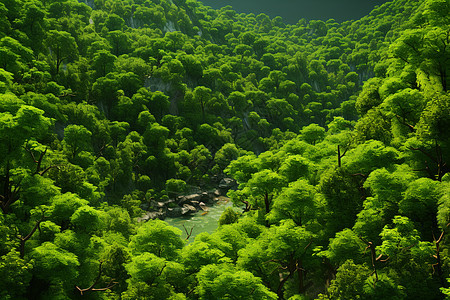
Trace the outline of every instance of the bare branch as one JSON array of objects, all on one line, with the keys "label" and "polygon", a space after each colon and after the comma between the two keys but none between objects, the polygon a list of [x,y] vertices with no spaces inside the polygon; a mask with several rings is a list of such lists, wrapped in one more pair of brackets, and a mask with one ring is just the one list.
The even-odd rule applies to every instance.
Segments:
[{"label": "bare branch", "polygon": [[346,154],[349,149],[349,148],[348,146],[342,154],[341,153],[340,145],[338,145],[338,167],[341,167],[342,163],[342,159]]},{"label": "bare branch", "polygon": [[418,151],[420,152],[431,159],[432,160],[437,163],[437,161],[431,154],[427,153],[422,149],[413,147],[409,147],[410,150]]},{"label": "bare branch", "polygon": [[248,201],[244,200],[241,200],[241,202],[245,204],[245,207],[243,212],[247,212],[251,210],[251,205]]},{"label": "bare branch", "polygon": [[[403,125],[407,126],[409,128],[411,132],[414,132],[415,130],[414,126],[410,124],[407,123],[405,119],[406,118],[403,118],[397,114],[394,116],[396,116],[398,121]],[[401,117],[404,120],[400,120]]]},{"label": "bare branch", "polygon": [[47,147],[44,151],[44,152],[41,153],[39,158],[37,162],[36,170],[34,174],[39,174],[40,172],[42,162],[43,158],[47,152],[48,148]]},{"label": "bare branch", "polygon": [[99,269],[98,274],[93,284],[87,288],[83,289],[78,286],[76,286],[76,288],[80,293],[82,295],[87,292],[92,291],[105,291],[110,289],[115,286],[118,282],[114,282],[113,278],[110,282],[109,282],[107,286],[103,288],[94,288],[94,287],[98,282],[101,276],[102,272],[102,267],[103,261],[100,261],[99,265]]},{"label": "bare branch", "polygon": [[23,258],[24,258],[25,250],[25,245],[26,241],[30,239],[38,228],[39,228],[40,223],[46,218],[44,211],[42,213],[42,217],[38,220],[32,230],[24,237],[23,238],[20,234],[18,237],[20,241],[19,251],[20,253],[20,257]]},{"label": "bare branch", "polygon": [[45,169],[38,174],[41,176],[42,176],[47,172],[53,168],[55,168],[59,169],[60,167],[60,165],[54,165],[50,166]]},{"label": "bare branch", "polygon": [[[432,256],[436,259],[436,263],[432,265],[433,271],[433,275],[435,272],[435,268],[434,268],[436,265],[438,275],[440,279],[441,283],[441,284],[445,284],[445,282],[442,269],[442,263],[440,251],[440,244],[442,241],[445,235],[445,229],[441,234],[437,241],[435,238],[433,233],[434,242],[436,246],[436,254]],[[448,224],[447,224],[446,228],[450,225]]]},{"label": "bare branch", "polygon": [[311,241],[305,246],[304,250],[307,250],[311,245],[313,241],[311,238]]},{"label": "bare branch", "polygon": [[42,162],[43,159],[47,152],[48,148],[47,146],[44,151],[39,153],[39,157],[37,160],[36,157],[33,151],[28,146],[28,141],[26,141],[24,148],[30,155],[32,159],[32,160],[36,165],[36,169],[34,173],[32,174],[37,174],[41,175],[40,173]]},{"label": "bare branch", "polygon": [[32,159],[34,163],[37,163],[38,162],[35,157],[33,152],[32,151],[28,146],[28,141],[29,143],[28,139],[25,143],[25,146],[22,147],[30,154]]},{"label": "bare branch", "polygon": [[365,178],[368,176],[362,173],[354,173],[356,174],[351,174],[351,176],[359,176]]},{"label": "bare branch", "polygon": [[193,226],[191,227],[189,233],[188,231],[184,224],[183,223],[183,227],[185,231],[187,236],[185,240],[187,241],[192,235],[193,230],[195,226]]}]

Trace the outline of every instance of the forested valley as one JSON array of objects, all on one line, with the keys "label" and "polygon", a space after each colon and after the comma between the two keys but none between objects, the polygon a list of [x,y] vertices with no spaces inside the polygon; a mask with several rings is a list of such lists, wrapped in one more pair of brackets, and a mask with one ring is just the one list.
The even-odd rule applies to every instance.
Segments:
[{"label": "forested valley", "polygon": [[[245,300],[276,299],[450,299],[450,174],[450,81],[450,0],[395,0],[378,7],[360,20],[343,22],[300,19],[297,24],[287,25],[281,17],[236,13],[230,6],[215,10],[193,0],[1,0],[0,7],[0,299],[241,299]],[[192,237],[159,219],[141,221],[144,213],[180,209],[179,197],[194,189],[211,190],[225,177],[234,179],[238,185],[227,194],[236,207],[224,210],[217,231]]]}]

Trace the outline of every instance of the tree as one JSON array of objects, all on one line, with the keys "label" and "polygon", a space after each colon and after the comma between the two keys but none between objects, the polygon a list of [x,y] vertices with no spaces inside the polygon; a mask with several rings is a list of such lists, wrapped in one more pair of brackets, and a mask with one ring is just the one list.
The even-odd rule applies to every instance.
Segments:
[{"label": "tree", "polygon": [[162,7],[158,5],[155,5],[155,6],[151,8],[140,6],[139,5],[134,13],[134,16],[138,22],[139,21],[142,25],[148,25],[152,27],[161,27],[161,29],[164,23],[165,25],[166,19]]},{"label": "tree", "polygon": [[8,253],[0,257],[0,270],[5,277],[0,283],[1,290],[0,295],[1,297],[6,299],[21,298],[25,296],[26,287],[28,286],[32,276],[31,269],[32,271],[32,266],[29,262],[27,263],[23,258],[19,257],[19,253],[13,250]]},{"label": "tree", "polygon": [[140,80],[144,80],[149,77],[152,71],[152,62],[148,63],[143,59],[139,57],[132,57],[124,55],[118,58],[115,62],[115,67],[121,72],[129,72],[133,73],[138,76]]},{"label": "tree", "polygon": [[389,144],[392,139],[391,124],[391,120],[378,108],[373,108],[368,111],[364,116],[357,121],[355,128],[356,138],[360,141],[367,141],[371,139],[381,141],[386,144]]},{"label": "tree", "polygon": [[219,129],[206,123],[200,125],[196,133],[197,141],[211,149],[220,149],[225,143],[230,141],[228,141],[223,139],[221,135],[220,136],[221,133]]},{"label": "tree", "polygon": [[360,189],[361,179],[356,176],[352,176],[338,168],[339,169],[329,169],[321,175],[318,187],[320,192],[324,195],[328,208],[325,213],[327,218],[326,227],[333,232],[339,231],[345,228],[349,228],[353,226],[356,216],[361,210],[362,206],[361,191]]},{"label": "tree", "polygon": [[197,278],[199,282],[198,293],[200,299],[217,299],[221,298],[240,299],[245,299],[254,300],[259,299],[263,300],[276,299],[276,295],[268,290],[262,283],[260,279],[252,275],[250,272],[244,271],[233,270],[233,268],[226,265],[215,265],[214,264],[203,267],[197,275]]},{"label": "tree", "polygon": [[68,228],[70,223],[70,219],[71,217],[77,209],[88,204],[88,202],[75,194],[71,193],[67,193],[55,196],[52,200],[50,220],[61,227],[62,231]]},{"label": "tree", "polygon": [[175,292],[172,286],[166,282],[171,272],[177,271],[177,276],[182,271],[181,266],[172,262],[167,261],[163,258],[158,257],[152,253],[145,252],[132,258],[132,261],[124,266],[131,277],[128,281],[128,290],[123,293],[124,299],[133,299],[145,297],[149,299],[174,299],[170,296]]},{"label": "tree", "polygon": [[183,248],[182,255],[182,262],[186,269],[188,275],[195,274],[199,272],[201,268],[205,266],[214,264],[218,264],[223,261],[226,261],[225,255],[222,251],[204,241],[196,240],[190,244]]},{"label": "tree", "polygon": [[316,124],[311,124],[307,126],[306,126],[300,131],[302,139],[307,142],[313,145],[315,145],[316,142],[320,141],[324,138],[325,134],[325,129]]},{"label": "tree", "polygon": [[288,187],[283,189],[281,193],[274,199],[271,212],[266,217],[273,223],[277,223],[282,220],[286,220],[290,219],[294,221],[297,226],[307,226],[309,222],[311,222],[318,213],[316,212],[319,208],[315,200],[316,194],[314,187],[304,180],[300,180],[290,183]]},{"label": "tree", "polygon": [[330,299],[350,299],[355,298],[363,294],[364,283],[367,279],[370,273],[370,269],[363,265],[355,264],[351,259],[342,264],[337,271],[336,279],[332,281],[332,283],[328,290],[330,294]]},{"label": "tree", "polygon": [[103,226],[101,218],[102,218],[102,214],[95,209],[89,206],[81,206],[73,213],[70,219],[71,223],[78,232],[82,232],[91,233],[97,232],[101,230]]},{"label": "tree", "polygon": [[169,197],[175,197],[181,194],[187,190],[187,187],[186,182],[180,179],[170,179],[166,181],[166,189],[165,189],[168,193]]},{"label": "tree", "polygon": [[0,32],[2,33],[0,36],[0,38],[7,34],[11,29],[11,25],[8,19],[7,12],[8,14],[8,10],[6,7],[2,2],[0,5]]},{"label": "tree", "polygon": [[417,224],[417,227],[421,232],[423,236],[432,236],[431,231],[437,230],[437,223],[436,218],[438,201],[441,196],[440,187],[440,183],[427,178],[420,178],[410,183],[404,194],[404,198],[399,203],[399,211]]},{"label": "tree", "polygon": [[227,99],[227,102],[236,113],[240,113],[244,112],[248,105],[248,102],[246,98],[245,94],[242,93],[237,91],[233,91],[229,96]]},{"label": "tree", "polygon": [[410,89],[406,89],[401,91],[394,94],[389,95],[383,102],[382,107],[392,113],[394,115],[392,117],[397,119],[399,123],[409,129],[409,132],[414,132],[416,123],[419,121],[420,115],[425,107],[426,103],[423,95],[419,91]]},{"label": "tree", "polygon": [[313,163],[308,160],[301,155],[288,155],[286,159],[282,162],[280,167],[278,171],[282,175],[287,178],[288,182],[293,182],[301,178],[305,178],[308,179],[311,175],[315,167]]},{"label": "tree", "polygon": [[0,61],[0,67],[16,75],[16,76],[25,71],[26,67],[26,64],[32,62],[32,50],[24,46],[18,41],[10,37],[4,37],[0,39],[0,52],[1,56]]},{"label": "tree", "polygon": [[73,160],[81,151],[85,151],[90,149],[91,145],[92,145],[91,140],[92,133],[86,128],[82,125],[68,125],[64,130],[64,138],[63,143],[64,147],[69,154]]},{"label": "tree", "polygon": [[62,249],[50,242],[46,242],[41,245],[33,249],[32,253],[29,254],[33,259],[33,275],[49,285],[50,290],[39,290],[39,294],[44,295],[49,292],[62,293],[62,296],[67,296],[67,291],[71,291],[74,281],[78,274],[78,270],[77,269],[80,264],[75,254]]},{"label": "tree", "polygon": [[36,49],[42,49],[42,44],[41,42],[45,35],[45,31],[47,27],[48,23],[46,16],[46,12],[42,6],[39,2],[28,1],[22,2],[21,11],[20,18],[14,20],[16,24],[15,25],[22,29],[27,35],[30,40],[30,46]]},{"label": "tree", "polygon": [[365,246],[364,242],[355,234],[355,232],[349,229],[345,229],[336,233],[334,238],[331,238],[327,250],[323,251],[321,254],[329,259],[332,265],[337,267],[343,265],[345,265],[346,261],[351,260],[353,264],[353,262],[359,263],[363,262],[363,254]]},{"label": "tree", "polygon": [[9,90],[11,89],[12,85],[13,78],[13,74],[4,70],[5,69],[0,69],[0,92],[5,93]]},{"label": "tree", "polygon": [[381,84],[381,78],[372,78],[367,81],[364,85],[361,93],[357,99],[355,105],[358,112],[361,116],[367,113],[370,109],[379,105],[382,101],[380,96],[378,90]]},{"label": "tree", "polygon": [[55,75],[59,74],[61,64],[65,62],[69,62],[75,59],[78,55],[78,48],[74,38],[70,33],[64,31],[50,30],[47,35],[45,42],[50,51],[50,57],[54,62],[54,73]]},{"label": "tree", "polygon": [[[397,274],[397,280],[398,284],[404,287],[408,294],[412,293],[418,297],[423,297],[426,295],[439,295],[438,285],[445,281],[442,277],[442,273],[433,278],[430,274],[433,270],[433,268],[426,267],[433,262],[432,258],[435,253],[433,249],[433,243],[422,240],[421,236],[415,228],[413,223],[409,218],[402,216],[395,216],[391,225],[386,225],[380,234],[383,243],[377,249],[378,253],[389,259],[390,268],[394,270]],[[419,282],[427,282],[428,288],[418,287]],[[411,278],[412,274],[419,275]],[[416,262],[413,264],[409,263],[412,261]],[[406,264],[410,268],[405,268]]]},{"label": "tree", "polygon": [[406,165],[396,167],[398,168],[392,173],[385,169],[378,169],[372,172],[364,183],[364,188],[374,197],[367,197],[364,201],[362,210],[358,213],[358,217],[353,228],[357,234],[373,242],[378,242],[380,239],[379,234],[384,226],[390,223],[397,213],[398,215],[399,203],[403,198],[403,194],[407,188],[410,182],[414,181],[416,177],[412,170]]},{"label": "tree", "polygon": [[354,149],[350,150],[344,158],[342,159],[344,168],[345,169],[352,174],[362,174],[366,176],[375,170],[384,167],[390,167],[400,161],[399,155],[401,154],[394,147],[386,147],[381,141],[371,140],[359,145]]},{"label": "tree", "polygon": [[166,223],[160,220],[152,220],[145,223],[137,229],[137,234],[133,236],[129,245],[135,254],[139,254],[147,252],[151,253],[161,258],[170,259],[176,259],[179,255],[179,249],[181,249],[184,243],[181,238],[181,232],[180,230],[170,226]]},{"label": "tree", "polygon": [[112,52],[114,55],[118,56],[129,52],[131,46],[131,42],[127,34],[123,32],[120,30],[117,30],[113,31],[109,31],[107,37],[108,40],[113,49]]},{"label": "tree", "polygon": [[[52,120],[43,116],[44,112],[34,107],[26,105],[21,105],[18,109],[20,102],[13,99],[3,98],[5,100],[4,108],[12,109],[12,115],[9,111],[0,113],[0,148],[2,168],[3,175],[0,179],[3,187],[0,197],[0,203],[3,213],[8,213],[10,210],[10,206],[20,199],[20,189],[22,178],[27,177],[29,169],[30,174],[39,174],[44,171],[41,170],[42,159],[45,155],[46,151],[38,142],[33,142],[34,146],[32,151],[27,140],[39,141],[46,137],[52,124]],[[34,156],[36,150],[40,152],[40,158],[36,159]]]},{"label": "tree", "polygon": [[440,181],[444,175],[450,171],[448,166],[447,159],[450,147],[448,142],[449,138],[448,132],[444,130],[450,123],[448,116],[448,112],[450,112],[450,107],[448,103],[448,96],[442,95],[436,95],[432,100],[428,102],[426,107],[422,113],[420,120],[417,125],[417,139],[412,138],[408,141],[409,147],[414,153],[412,158],[417,162],[421,169],[427,171],[429,177]]},{"label": "tree", "polygon": [[308,259],[311,251],[311,247],[314,235],[301,226],[297,226],[292,220],[286,220],[281,222],[279,226],[272,226],[268,229],[256,240],[252,243],[248,244],[244,249],[240,251],[240,256],[238,260],[238,266],[243,267],[262,279],[271,289],[277,293],[279,299],[284,298],[285,287],[288,281],[296,280],[294,284],[296,288],[297,293],[304,294],[307,285],[305,282],[306,266],[309,265]]},{"label": "tree", "polygon": [[206,104],[209,100],[211,96],[211,89],[207,88],[203,86],[199,86],[194,89],[193,94],[193,100],[199,104],[201,109],[202,114],[202,118],[203,124],[205,121],[205,112]]},{"label": "tree", "polygon": [[[268,214],[270,212],[272,205],[272,201],[274,197],[282,188],[286,184],[286,180],[281,176],[275,172],[266,169],[255,173],[254,173],[245,185],[243,192],[252,195],[252,198],[250,199],[250,203],[254,209],[264,209],[264,214]],[[261,195],[263,199],[262,204],[260,199]]]},{"label": "tree", "polygon": [[187,76],[196,80],[198,80],[202,78],[203,74],[203,68],[202,63],[197,56],[191,55],[179,55],[178,58],[182,63]]},{"label": "tree", "polygon": [[233,208],[229,207],[227,207],[223,213],[221,215],[219,219],[219,225],[223,225],[236,223],[239,219],[239,213],[236,212]]},{"label": "tree", "polygon": [[219,166],[220,170],[224,170],[232,161],[236,160],[239,156],[239,151],[235,144],[229,143],[225,143],[215,154],[214,159],[215,163]]},{"label": "tree", "polygon": [[271,98],[271,99],[267,101],[268,117],[269,121],[275,125],[282,128],[285,127],[283,123],[283,121],[284,121],[295,116],[295,112],[291,104],[287,101],[283,99]]},{"label": "tree", "polygon": [[131,261],[131,255],[128,248],[118,243],[114,243],[104,248],[100,256],[101,262],[103,262],[102,268],[104,275],[114,279],[117,283],[116,289],[123,292],[126,288],[126,281],[129,277],[128,273],[125,266]]},{"label": "tree", "polygon": [[[427,28],[414,29],[406,30],[396,42],[391,47],[394,56],[406,63],[418,68],[430,77],[437,79],[438,83],[437,87],[445,92],[448,88],[448,69],[446,65],[449,58],[448,42],[448,30],[438,27],[432,27],[428,25]],[[429,13],[428,16],[437,15],[434,13]],[[449,10],[444,8],[443,11]],[[430,9],[429,12],[434,9]]]},{"label": "tree", "polygon": [[152,99],[151,97],[149,108],[152,113],[160,120],[168,113],[170,105],[169,97],[163,93],[159,91],[157,91],[152,94]]},{"label": "tree", "polygon": [[245,184],[251,178],[254,173],[258,172],[261,168],[261,162],[258,160],[256,154],[250,153],[239,157],[231,162],[226,168],[224,172],[236,180],[240,184]]},{"label": "tree", "polygon": [[92,86],[92,91],[91,93],[93,102],[104,104],[106,112],[108,113],[116,103],[118,99],[119,81],[117,77],[116,77],[114,73],[108,73],[105,77],[101,77],[96,80]]},{"label": "tree", "polygon": [[109,14],[105,21],[105,25],[108,29],[109,31],[122,30],[123,26],[124,26],[125,22],[121,17],[116,14],[112,13],[113,14]]},{"label": "tree", "polygon": [[110,53],[110,51],[102,49],[96,52],[95,53],[92,60],[92,65],[95,71],[95,78],[104,77],[110,72],[114,71],[114,62],[116,61],[117,57],[114,55]]},{"label": "tree", "polygon": [[158,124],[159,123],[154,123],[149,125],[143,136],[143,141],[149,148],[155,154],[162,153],[165,148],[166,144],[166,140],[168,139],[170,132],[171,131],[167,128]]}]

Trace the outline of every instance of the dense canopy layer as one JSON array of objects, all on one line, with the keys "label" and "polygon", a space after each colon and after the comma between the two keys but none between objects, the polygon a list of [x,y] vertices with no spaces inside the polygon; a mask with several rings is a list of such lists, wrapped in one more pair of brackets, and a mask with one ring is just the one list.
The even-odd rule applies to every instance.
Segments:
[{"label": "dense canopy layer", "polygon": [[[264,14],[238,14],[228,6],[215,11],[195,0],[8,0],[0,2],[0,299],[107,299],[441,299],[448,296],[450,208],[450,97],[449,93],[450,55],[450,4],[448,0],[397,0],[381,5],[360,20],[341,22],[302,19],[290,25]],[[190,209],[180,195],[213,189],[225,175],[236,180],[239,185],[227,194],[238,208],[225,210],[215,234],[200,233],[188,246],[184,233],[160,220],[137,222],[146,210],[163,214],[176,209]]]}]

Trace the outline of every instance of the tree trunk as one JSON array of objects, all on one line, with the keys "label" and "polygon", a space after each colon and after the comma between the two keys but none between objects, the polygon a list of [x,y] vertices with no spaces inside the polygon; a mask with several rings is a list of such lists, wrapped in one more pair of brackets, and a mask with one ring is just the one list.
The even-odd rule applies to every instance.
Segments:
[{"label": "tree trunk", "polygon": [[304,292],[305,290],[304,285],[304,271],[302,267],[302,261],[297,261],[296,263],[298,276],[298,280],[299,286],[298,290],[299,294],[305,293]]},{"label": "tree trunk", "polygon": [[270,202],[268,192],[265,192],[264,199],[265,205],[265,209],[267,215],[270,211]]}]

